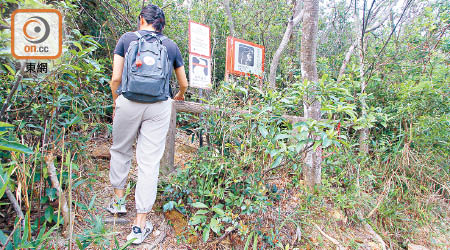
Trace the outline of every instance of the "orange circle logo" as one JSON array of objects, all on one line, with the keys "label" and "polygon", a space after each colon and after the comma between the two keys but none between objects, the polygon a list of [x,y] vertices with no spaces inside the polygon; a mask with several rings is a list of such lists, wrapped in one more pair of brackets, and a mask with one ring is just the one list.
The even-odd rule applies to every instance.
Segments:
[{"label": "orange circle logo", "polygon": [[23,27],[23,34],[25,35],[25,39],[30,42],[36,44],[44,42],[49,36],[50,32],[50,27],[48,23],[44,18],[37,16],[33,16],[28,19],[25,23]]}]

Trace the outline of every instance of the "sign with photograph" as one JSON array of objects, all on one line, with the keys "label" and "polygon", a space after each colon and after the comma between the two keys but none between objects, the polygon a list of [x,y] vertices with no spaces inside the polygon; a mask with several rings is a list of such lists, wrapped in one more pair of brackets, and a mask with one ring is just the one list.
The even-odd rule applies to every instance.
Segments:
[{"label": "sign with photograph", "polygon": [[210,27],[206,25],[198,23],[191,21],[189,21],[189,53],[205,57],[210,58],[211,54],[210,53]]},{"label": "sign with photograph", "polygon": [[264,62],[265,50],[264,46],[263,46],[239,39],[232,37],[228,37],[227,40],[226,70],[226,73],[241,75],[249,74],[251,75],[255,75],[261,78],[264,72]]},{"label": "sign with photograph", "polygon": [[189,66],[190,64],[189,72],[189,76],[190,86],[193,87],[205,89],[211,89],[211,62],[210,58],[208,58],[191,54],[190,53],[189,60]]}]

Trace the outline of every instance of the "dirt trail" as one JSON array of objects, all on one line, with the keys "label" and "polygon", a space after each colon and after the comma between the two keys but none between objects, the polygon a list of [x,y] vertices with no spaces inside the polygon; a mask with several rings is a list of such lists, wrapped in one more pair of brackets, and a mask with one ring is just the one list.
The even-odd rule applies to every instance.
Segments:
[{"label": "dirt trail", "polygon": [[[133,220],[136,213],[134,197],[134,189],[132,189],[126,201],[127,214],[119,217],[116,220],[107,212],[102,208],[106,207],[112,196],[113,191],[109,183],[109,148],[111,144],[111,140],[103,140],[91,145],[92,155],[95,159],[93,163],[99,168],[97,182],[94,188],[97,195],[96,203],[97,213],[102,215],[104,219],[108,221],[107,225],[113,232],[117,232],[117,239],[122,246],[126,241],[125,239],[130,231]],[[188,247],[177,243],[176,233],[173,227],[168,225],[168,220],[162,211],[162,204],[158,196],[152,212],[148,214],[147,219],[153,223],[154,227],[153,233],[139,246],[132,246],[127,249],[148,249],[152,247],[153,242],[164,237],[162,244],[158,244],[154,249],[189,249]],[[186,133],[178,132],[176,140],[176,149],[175,164],[180,167],[187,161],[192,158],[197,150],[196,144],[190,142],[190,138]],[[129,181],[134,183],[137,178],[136,163],[135,155],[132,162],[133,167],[129,176]],[[117,223],[113,224],[114,220]]]}]

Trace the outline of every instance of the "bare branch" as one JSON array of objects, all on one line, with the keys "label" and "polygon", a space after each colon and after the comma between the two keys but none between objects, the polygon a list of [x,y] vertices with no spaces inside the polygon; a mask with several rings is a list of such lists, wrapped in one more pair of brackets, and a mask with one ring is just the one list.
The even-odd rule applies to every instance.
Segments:
[{"label": "bare branch", "polygon": [[376,23],[370,28],[365,31],[365,33],[368,33],[373,31],[377,29],[388,19],[393,8],[396,4],[397,4],[398,0],[394,0],[384,11],[385,12],[381,13],[385,15]]},{"label": "bare branch", "polygon": [[294,8],[294,15],[289,19],[288,24],[286,28],[286,30],[278,48],[273,57],[270,68],[269,79],[269,85],[271,88],[275,88],[276,80],[276,73],[282,53],[287,46],[293,32],[294,27],[298,25],[301,21],[303,18],[303,12],[301,9],[301,0],[298,0]]},{"label": "bare branch", "polygon": [[109,7],[119,16],[120,16],[121,19],[126,21],[129,26],[129,27],[133,28],[134,27],[128,18],[124,15],[118,10],[109,4],[105,4],[103,0],[98,1],[101,3],[103,7],[107,9]]},{"label": "bare branch", "polygon": [[343,62],[340,68],[339,74],[337,80],[338,84],[342,79],[343,75],[344,75],[345,71],[347,65],[350,60],[354,50],[358,43],[358,40],[355,40],[349,48],[346,54]]}]

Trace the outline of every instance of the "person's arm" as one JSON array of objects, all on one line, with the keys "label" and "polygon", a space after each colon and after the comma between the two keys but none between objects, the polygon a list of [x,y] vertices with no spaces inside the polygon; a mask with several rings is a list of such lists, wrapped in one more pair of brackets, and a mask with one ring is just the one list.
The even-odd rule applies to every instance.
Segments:
[{"label": "person's arm", "polygon": [[175,73],[177,80],[179,84],[179,92],[174,96],[174,100],[184,101],[184,95],[185,94],[188,87],[188,83],[185,72],[184,67],[185,66],[182,66],[175,69]]},{"label": "person's arm", "polygon": [[112,93],[113,101],[113,108],[115,108],[115,103],[118,96],[116,92],[121,83],[123,67],[124,67],[124,57],[121,56],[117,54],[114,54],[113,65],[113,71],[111,80],[110,85]]}]

